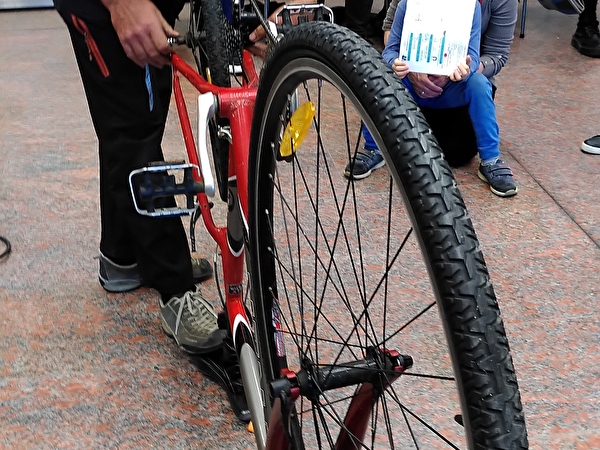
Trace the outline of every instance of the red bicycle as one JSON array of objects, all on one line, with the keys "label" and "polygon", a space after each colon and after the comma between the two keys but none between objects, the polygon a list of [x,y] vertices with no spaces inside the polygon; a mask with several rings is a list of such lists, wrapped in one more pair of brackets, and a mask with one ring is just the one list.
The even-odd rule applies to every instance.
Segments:
[{"label": "red bicycle", "polygon": [[[139,191],[139,212],[152,215],[198,214],[220,250],[223,276],[216,277],[221,291],[259,449],[366,448],[527,448],[526,428],[517,381],[498,305],[472,223],[451,172],[423,116],[390,69],[367,43],[346,29],[323,20],[305,21],[305,17],[331,19],[331,11],[321,6],[297,6],[280,12],[286,26],[295,15],[301,23],[276,36],[266,13],[253,0],[245,6],[237,1],[205,0],[190,3],[190,30],[185,40],[195,55],[198,71],[172,53],[174,92],[187,153],[186,162],[154,164],[135,173],[148,180]],[[362,126],[367,126],[384,156],[385,167],[359,183],[342,175],[360,148]],[[243,50],[248,33],[258,24],[264,25],[272,47],[259,77],[250,53]],[[198,133],[194,136],[181,83],[182,75],[198,90]],[[176,210],[158,210],[152,200],[163,195],[181,195],[186,203]],[[227,226],[218,227],[212,217],[211,201],[227,202]],[[175,182],[171,171],[184,176]]]}]

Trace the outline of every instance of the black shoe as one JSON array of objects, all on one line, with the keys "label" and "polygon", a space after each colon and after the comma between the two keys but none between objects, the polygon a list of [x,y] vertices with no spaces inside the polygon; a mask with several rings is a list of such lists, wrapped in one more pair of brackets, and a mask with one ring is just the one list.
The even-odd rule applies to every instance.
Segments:
[{"label": "black shoe", "polygon": [[582,142],[581,149],[583,152],[591,154],[600,155],[600,135],[595,135]]},{"label": "black shoe", "polygon": [[209,261],[203,258],[197,258],[193,257],[191,258],[194,283],[200,283],[211,278],[213,274],[213,270],[211,265]]},{"label": "black shoe", "polygon": [[190,360],[201,372],[224,389],[234,413],[239,420],[246,423],[250,422],[251,419],[245,395],[237,357],[231,338],[225,340],[222,352],[215,352],[201,357],[197,356],[191,356]]},{"label": "black shoe", "polygon": [[598,26],[589,25],[587,26],[578,27],[571,41],[571,45],[581,54],[589,57],[600,58],[600,34]]}]

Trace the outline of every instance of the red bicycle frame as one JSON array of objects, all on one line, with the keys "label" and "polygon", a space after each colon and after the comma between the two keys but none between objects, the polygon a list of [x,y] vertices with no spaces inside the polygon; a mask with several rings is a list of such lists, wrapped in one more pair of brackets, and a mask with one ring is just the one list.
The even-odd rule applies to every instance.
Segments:
[{"label": "red bicycle frame", "polygon": [[[228,179],[230,202],[226,227],[219,227],[214,223],[207,194],[201,193],[197,196],[202,218],[207,230],[220,248],[223,261],[223,278],[229,322],[237,348],[236,337],[248,335],[242,331],[238,333],[239,323],[245,323],[249,330],[249,324],[242,298],[242,285],[244,273],[243,237],[247,227],[248,197],[248,160],[250,132],[258,82],[258,78],[252,58],[248,52],[244,52],[242,63],[246,77],[242,86],[237,88],[216,86],[208,82],[178,55],[173,53],[171,59],[173,70],[173,90],[189,162],[199,167],[200,162],[180,81],[179,74],[183,75],[200,93],[211,93],[217,98],[218,116],[230,120],[232,137],[229,152]],[[196,181],[203,181],[201,173],[194,171]]]}]

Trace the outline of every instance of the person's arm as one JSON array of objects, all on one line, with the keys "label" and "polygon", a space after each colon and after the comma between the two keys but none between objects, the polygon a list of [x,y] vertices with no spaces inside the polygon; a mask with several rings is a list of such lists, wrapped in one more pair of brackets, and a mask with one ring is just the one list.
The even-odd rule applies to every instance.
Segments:
[{"label": "person's arm", "polygon": [[479,67],[480,63],[481,27],[481,6],[478,0],[475,0],[475,5],[471,29],[470,36],[469,45],[467,53],[470,57],[470,61],[467,61],[471,73],[476,72]]},{"label": "person's arm", "polygon": [[392,0],[390,4],[386,13],[386,17],[384,19],[383,23],[382,28],[384,32],[384,35],[390,31],[391,29],[395,14],[398,4],[400,0]]},{"label": "person's arm", "polygon": [[483,0],[482,7],[482,29],[480,59],[481,63],[480,70],[488,79],[494,76],[503,68],[507,61],[514,35],[514,31],[517,18],[518,0]]},{"label": "person's arm", "polygon": [[127,56],[142,68],[147,64],[161,67],[170,62],[167,56],[171,50],[167,41],[167,37],[175,37],[179,35],[168,23],[154,4],[149,0],[100,0],[110,13],[112,23]]},{"label": "person's arm", "polygon": [[[262,58],[266,56],[267,45],[265,41],[266,33],[261,24],[256,28],[255,28],[249,36],[249,40],[254,44],[247,48],[251,53]],[[268,21],[275,23],[275,18],[279,12],[283,9],[285,5],[306,4],[313,4],[317,3],[317,0],[288,0],[272,12],[268,19]],[[292,23],[297,23],[298,19],[295,15],[292,18]]]},{"label": "person's arm", "polygon": [[382,56],[388,65],[392,66],[393,61],[398,58],[401,38],[404,19],[406,11],[406,0],[397,5],[397,6],[387,42],[382,54]]},{"label": "person's arm", "polygon": [[456,82],[460,82],[465,80],[479,68],[479,54],[481,30],[481,13],[479,1],[476,1],[474,10],[472,23],[470,31],[470,37],[466,61],[459,64],[456,68],[449,76],[450,81]]}]

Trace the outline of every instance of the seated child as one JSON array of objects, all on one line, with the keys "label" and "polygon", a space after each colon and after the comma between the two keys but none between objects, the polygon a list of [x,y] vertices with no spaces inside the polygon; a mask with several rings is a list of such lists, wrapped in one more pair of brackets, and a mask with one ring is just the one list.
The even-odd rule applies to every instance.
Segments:
[{"label": "seated child", "polygon": [[410,69],[409,65],[398,57],[407,1],[401,1],[398,5],[387,44],[382,54],[383,58],[392,68],[420,107],[427,107],[435,109],[450,108],[466,105],[473,125],[480,159],[478,177],[489,185],[491,191],[498,196],[507,197],[517,194],[518,190],[509,167],[500,159],[499,140],[499,129],[496,119],[491,83],[483,74],[478,73],[481,23],[481,13],[479,1],[475,5],[467,57],[465,63],[460,64],[449,76],[435,75],[428,75],[429,79],[442,89],[442,93],[421,91],[416,93],[408,76]]}]

